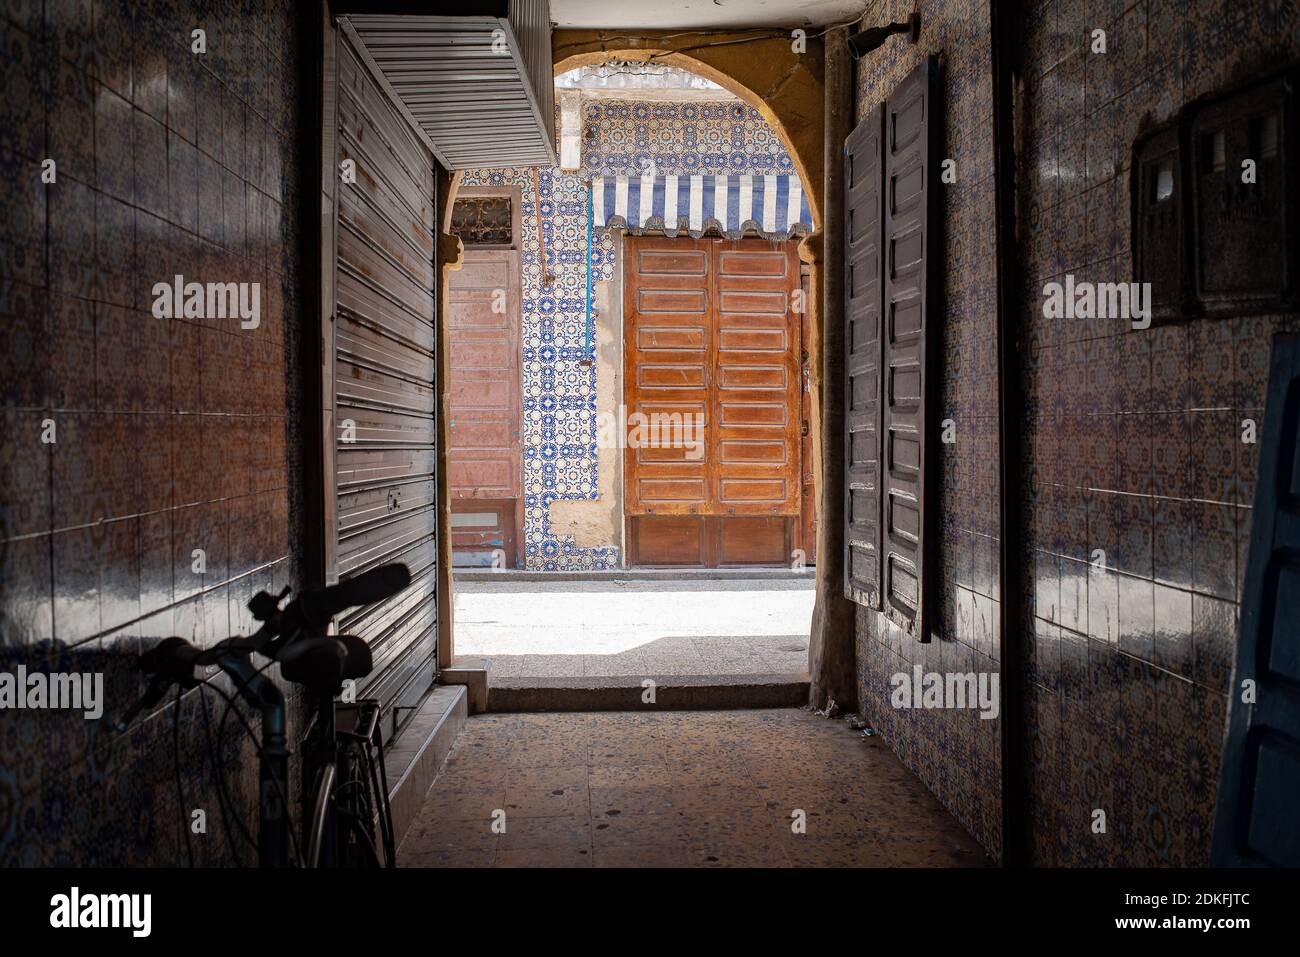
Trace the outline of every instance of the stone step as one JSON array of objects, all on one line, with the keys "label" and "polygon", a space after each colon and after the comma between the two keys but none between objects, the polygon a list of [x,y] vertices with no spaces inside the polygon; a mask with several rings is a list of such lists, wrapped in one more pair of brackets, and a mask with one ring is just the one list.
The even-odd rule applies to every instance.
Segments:
[{"label": "stone step", "polygon": [[[674,675],[635,677],[518,677],[494,679],[488,670],[488,712],[720,710],[801,706],[808,702],[809,674],[761,674],[688,676]],[[653,701],[647,700],[649,688],[644,681],[653,681]]]}]

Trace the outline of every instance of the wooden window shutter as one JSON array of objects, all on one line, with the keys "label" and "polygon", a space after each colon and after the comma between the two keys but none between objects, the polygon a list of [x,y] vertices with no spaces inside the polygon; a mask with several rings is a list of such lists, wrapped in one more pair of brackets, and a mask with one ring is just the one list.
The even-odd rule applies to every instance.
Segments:
[{"label": "wooden window shutter", "polygon": [[932,292],[938,272],[933,266],[935,202],[930,194],[937,184],[931,118],[937,69],[933,57],[913,71],[847,140],[846,301],[848,373],[846,594],[855,601],[883,611],[892,622],[920,640],[929,640],[924,624],[926,530],[935,513],[926,503],[926,474],[933,464],[928,454],[927,394],[936,384],[925,372],[933,354]]},{"label": "wooden window shutter", "polygon": [[927,393],[932,377],[926,376],[933,319],[930,293],[937,270],[932,270],[934,191],[939,180],[933,166],[931,118],[935,69],[932,59],[918,67],[900,84],[885,104],[883,245],[885,267],[884,286],[882,436],[882,599],[888,618],[920,640],[929,640],[923,625],[926,527],[933,510],[926,501],[927,443]]},{"label": "wooden window shutter", "polygon": [[846,394],[845,555],[845,597],[869,608],[879,609],[881,592],[881,536],[880,532],[881,326],[882,266],[881,252],[882,128],[883,107],[878,107],[847,137],[845,153],[845,306]]}]

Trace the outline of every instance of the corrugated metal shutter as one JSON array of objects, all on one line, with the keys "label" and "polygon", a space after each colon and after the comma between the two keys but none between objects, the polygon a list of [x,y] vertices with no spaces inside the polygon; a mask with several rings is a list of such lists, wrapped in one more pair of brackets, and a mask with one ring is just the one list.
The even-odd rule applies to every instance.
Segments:
[{"label": "corrugated metal shutter", "polygon": [[513,0],[506,17],[446,14],[439,16],[359,14],[348,16],[345,29],[356,31],[363,58],[373,64],[407,116],[422,130],[439,160],[449,169],[501,166],[553,166],[557,164],[549,11],[546,0]]},{"label": "corrugated metal shutter", "polygon": [[880,466],[881,266],[882,107],[878,107],[850,134],[845,147],[845,306],[846,382],[845,597],[873,609],[880,608],[881,554],[880,515]]},{"label": "corrugated metal shutter", "polygon": [[339,630],[364,637],[372,648],[376,668],[358,692],[383,702],[385,733],[392,731],[404,707],[411,707],[432,683],[436,670],[436,370],[435,161],[430,151],[392,103],[345,35],[338,35],[337,162],[355,162],[355,181],[337,184],[334,359],[337,501],[337,574],[342,580],[379,565],[399,561],[409,565],[413,584],[401,595],[341,619]]}]

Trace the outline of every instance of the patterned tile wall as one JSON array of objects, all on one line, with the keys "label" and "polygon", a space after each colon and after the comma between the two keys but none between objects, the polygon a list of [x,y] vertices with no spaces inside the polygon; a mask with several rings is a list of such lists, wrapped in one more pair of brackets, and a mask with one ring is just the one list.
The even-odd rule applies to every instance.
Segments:
[{"label": "patterned tile wall", "polygon": [[[970,710],[905,710],[892,708],[890,676],[921,666],[925,672],[999,674],[999,569],[995,262],[991,68],[988,5],[980,0],[925,5],[920,40],[914,46],[897,36],[857,64],[856,115],[860,122],[929,54],[940,54],[943,156],[956,160],[957,183],[941,187],[942,311],[930,317],[941,324],[943,378],[938,419],[953,419],[956,442],[944,446],[941,486],[931,500],[939,510],[940,543],[930,552],[942,567],[934,580],[943,588],[932,642],[923,644],[903,634],[872,610],[857,609],[856,635],[861,711],[902,759],[995,857],[1001,852],[1000,722]],[[885,2],[876,20],[881,23],[905,19],[914,6],[909,2]]]},{"label": "patterned tile wall", "polygon": [[[211,755],[231,768],[235,803],[251,811],[256,761],[230,722],[224,746],[213,746],[221,701],[191,691],[180,708],[164,707],[120,736],[112,724],[141,691],[137,654],[153,640],[176,633],[204,645],[250,627],[245,604],[254,591],[295,582],[298,468],[293,423],[298,314],[295,207],[301,163],[294,144],[299,57],[292,4],[177,0],[145,5],[118,0],[19,0],[0,10],[0,270],[0,320],[7,342],[0,355],[0,668],[105,672],[105,715],[93,721],[68,712],[6,711],[0,718],[0,863],[175,864],[187,858],[177,805],[208,812],[208,834],[190,839],[197,862],[252,861],[248,845],[222,831]],[[246,331],[236,319],[155,319],[152,286],[177,274],[189,280],[261,283],[260,325]],[[183,774],[178,782],[172,767],[173,734],[181,740]],[[191,53],[191,29],[206,30],[207,53]],[[55,183],[41,183],[41,162],[55,160]],[[196,573],[195,548],[206,553],[206,568]]]},{"label": "patterned tile wall", "polygon": [[[1295,60],[1300,52],[1300,8],[1270,0],[1195,1],[1040,0],[1026,4],[1026,78],[1022,181],[1026,411],[1023,441],[1030,478],[1030,497],[1022,513],[1032,577],[1023,656],[1026,663],[1030,846],[1034,862],[1051,865],[1204,865],[1207,861],[1255,478],[1256,446],[1241,442],[1243,419],[1261,420],[1271,335],[1297,326],[1296,315],[1206,319],[1136,331],[1123,320],[1044,319],[1042,286],[1067,274],[1093,282],[1131,279],[1129,179],[1131,145],[1143,130],[1171,119],[1183,104]],[[1093,810],[1106,811],[1106,834],[1092,833]],[[1092,51],[1095,29],[1106,30],[1106,53]]]},{"label": "patterned tile wall", "polygon": [[[641,174],[653,163],[657,174],[791,173],[794,165],[775,132],[754,109],[737,102],[650,102],[598,100],[583,103],[583,168],[574,174],[551,168],[538,171],[535,187],[532,169],[478,169],[464,172],[462,185],[518,185],[522,191],[522,347],[524,439],[525,567],[543,570],[593,570],[619,567],[618,546],[582,548],[551,530],[549,508],[553,501],[598,497],[596,369],[579,365],[588,353],[586,325],[588,182],[593,175]],[[592,283],[611,280],[615,266],[615,246],[608,229],[595,230],[592,252]],[[546,262],[539,258],[538,217]],[[552,286],[543,287],[544,273],[554,277]]]}]

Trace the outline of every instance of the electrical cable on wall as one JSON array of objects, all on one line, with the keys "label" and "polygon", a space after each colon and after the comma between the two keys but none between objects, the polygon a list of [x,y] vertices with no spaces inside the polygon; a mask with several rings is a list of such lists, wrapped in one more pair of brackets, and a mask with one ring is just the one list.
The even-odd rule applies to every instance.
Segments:
[{"label": "electrical cable on wall", "polygon": [[594,188],[593,183],[587,182],[587,233],[586,256],[586,300],[585,345],[583,363],[588,366],[594,363],[594,333],[592,311],[592,253],[594,210],[593,194]]}]

